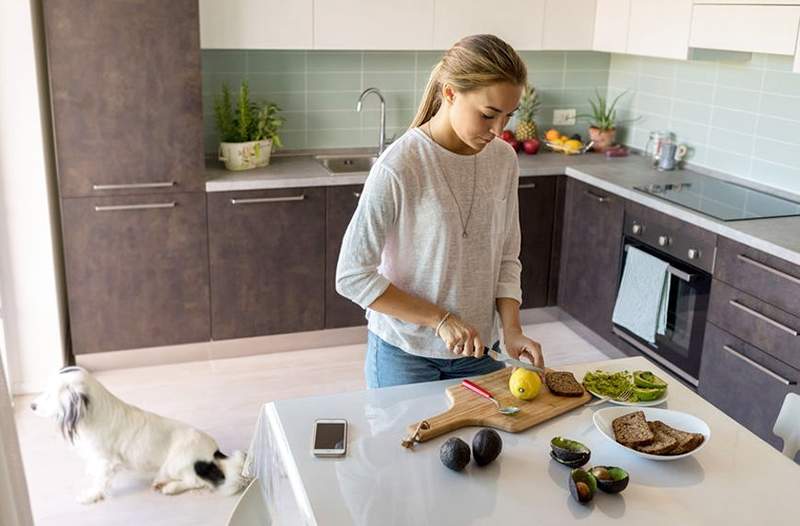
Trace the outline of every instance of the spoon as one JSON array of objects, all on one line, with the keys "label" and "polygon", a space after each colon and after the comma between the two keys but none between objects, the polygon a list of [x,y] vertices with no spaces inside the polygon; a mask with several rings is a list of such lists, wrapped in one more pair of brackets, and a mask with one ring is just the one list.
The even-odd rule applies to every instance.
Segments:
[{"label": "spoon", "polygon": [[466,379],[462,381],[462,386],[479,395],[492,401],[495,405],[500,413],[506,415],[514,415],[521,410],[515,406],[507,406],[503,407],[493,396],[488,390],[473,382]]}]

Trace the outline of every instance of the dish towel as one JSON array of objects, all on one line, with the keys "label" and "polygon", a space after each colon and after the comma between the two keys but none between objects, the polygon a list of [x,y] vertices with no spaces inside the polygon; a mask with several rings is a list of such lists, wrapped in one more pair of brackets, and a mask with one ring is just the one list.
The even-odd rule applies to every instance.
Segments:
[{"label": "dish towel", "polygon": [[670,286],[669,264],[660,259],[632,246],[628,246],[625,266],[612,317],[614,323],[627,329],[644,340],[654,344],[656,333],[662,335],[666,332],[667,316]]}]

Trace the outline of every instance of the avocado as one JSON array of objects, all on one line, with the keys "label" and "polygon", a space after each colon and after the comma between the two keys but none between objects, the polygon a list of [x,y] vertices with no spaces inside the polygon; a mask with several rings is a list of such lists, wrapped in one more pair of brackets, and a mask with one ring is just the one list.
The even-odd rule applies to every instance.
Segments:
[{"label": "avocado", "polygon": [[656,388],[634,387],[633,392],[637,399],[642,402],[655,400],[661,397],[665,392],[665,388]]},{"label": "avocado", "polygon": [[440,449],[440,459],[445,466],[455,471],[462,471],[470,461],[470,449],[467,443],[457,437],[452,437],[443,443]]},{"label": "avocado", "polygon": [[649,371],[634,371],[633,376],[635,387],[666,389],[667,383]]},{"label": "avocado", "polygon": [[476,462],[479,466],[483,466],[492,462],[500,453],[502,449],[502,441],[499,434],[494,429],[483,429],[474,436],[472,443],[472,452]]},{"label": "avocado", "polygon": [[591,501],[598,488],[597,480],[593,474],[580,468],[571,470],[568,481],[570,492],[574,499],[583,504]]}]

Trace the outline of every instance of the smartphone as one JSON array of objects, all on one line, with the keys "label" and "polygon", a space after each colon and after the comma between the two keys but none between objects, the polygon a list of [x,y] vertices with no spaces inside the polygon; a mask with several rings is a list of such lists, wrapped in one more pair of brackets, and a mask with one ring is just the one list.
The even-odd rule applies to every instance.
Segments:
[{"label": "smartphone", "polygon": [[340,419],[320,419],[315,422],[314,436],[313,441],[313,455],[320,457],[331,457],[344,456],[346,452],[347,440],[347,424],[346,420]]}]

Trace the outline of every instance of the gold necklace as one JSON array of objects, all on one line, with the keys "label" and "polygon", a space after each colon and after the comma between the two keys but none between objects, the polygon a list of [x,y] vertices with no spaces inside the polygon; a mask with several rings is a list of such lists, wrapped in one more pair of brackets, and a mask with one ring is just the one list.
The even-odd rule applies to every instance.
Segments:
[{"label": "gold necklace", "polygon": [[[450,192],[457,207],[459,215],[459,219],[462,227],[462,237],[468,237],[467,227],[470,220],[474,202],[476,185],[477,163],[477,154],[473,154],[474,163],[473,178],[472,195],[470,200],[470,204],[466,219],[463,218],[463,214],[461,206],[448,180],[447,174],[444,169],[444,165],[439,160],[438,155],[434,147],[434,157],[447,187]],[[438,145],[438,143],[433,136],[430,121],[428,121],[428,131],[432,141]]]}]

